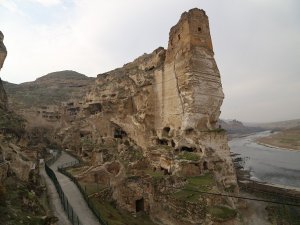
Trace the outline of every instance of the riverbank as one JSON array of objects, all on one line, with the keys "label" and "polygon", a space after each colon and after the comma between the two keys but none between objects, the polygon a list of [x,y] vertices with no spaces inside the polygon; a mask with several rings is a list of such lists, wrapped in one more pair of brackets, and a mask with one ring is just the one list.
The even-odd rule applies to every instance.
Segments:
[{"label": "riverbank", "polygon": [[259,138],[255,140],[258,144],[273,148],[278,148],[291,151],[300,151],[300,127],[295,127],[289,129],[280,131],[273,134],[272,133],[268,136]]},{"label": "riverbank", "polygon": [[277,146],[265,143],[264,142],[260,140],[256,140],[256,143],[263,146],[276,149],[291,151],[300,151],[299,149],[284,148],[284,147]]},{"label": "riverbank", "polygon": [[270,131],[266,131],[264,132],[260,132],[246,137],[238,138],[229,141],[229,145],[231,149],[232,155],[236,168],[242,169],[236,173],[239,175],[244,176],[251,180],[262,182],[266,182],[272,184],[279,185],[283,185],[293,187],[300,188],[300,182],[299,178],[300,170],[300,151],[290,150],[279,148],[275,146],[274,147],[263,145],[258,144],[256,140],[270,135]]}]

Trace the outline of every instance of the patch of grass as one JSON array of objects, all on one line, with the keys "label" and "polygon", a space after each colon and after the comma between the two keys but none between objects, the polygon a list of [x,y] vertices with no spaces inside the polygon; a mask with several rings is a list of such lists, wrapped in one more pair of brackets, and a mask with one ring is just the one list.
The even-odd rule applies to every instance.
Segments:
[{"label": "patch of grass", "polygon": [[82,168],[83,167],[71,167],[67,169],[67,173],[68,172],[74,176],[76,176],[76,175],[81,173],[83,171]]},{"label": "patch of grass", "polygon": [[100,200],[93,198],[91,200],[96,208],[96,209],[101,215],[108,224],[109,225],[142,225],[140,224],[147,225],[156,225],[150,220],[149,216],[144,213],[139,214],[135,217],[133,217],[130,213],[120,210],[117,209],[114,205],[114,204],[109,202]]},{"label": "patch of grass", "polygon": [[198,200],[201,195],[201,194],[196,192],[192,190],[188,190],[182,189],[184,190],[181,190],[173,194],[174,197],[180,200],[188,201],[193,202],[199,201]]},{"label": "patch of grass", "polygon": [[87,195],[90,195],[100,191],[106,188],[105,186],[99,183],[100,184],[94,183],[89,183],[79,182],[82,188],[86,191]]},{"label": "patch of grass", "polygon": [[193,161],[197,161],[201,159],[201,157],[196,153],[192,152],[188,152],[184,151],[185,152],[181,152],[177,157],[177,159],[181,159]]},{"label": "patch of grass", "polygon": [[164,176],[164,172],[160,170],[157,170],[153,171],[152,169],[148,169],[145,171],[146,173],[147,174],[154,178],[162,178]]},{"label": "patch of grass", "polygon": [[190,188],[194,189],[195,188],[199,190],[206,191],[210,189],[214,184],[215,183],[213,177],[214,176],[210,173],[207,173],[202,176],[192,177],[187,178],[188,182],[186,188]]},{"label": "patch of grass", "polygon": [[202,193],[196,191],[208,191],[214,186],[215,182],[213,178],[213,175],[209,173],[206,174],[202,176],[192,177],[187,178],[187,183],[182,190],[179,191],[174,193],[173,196],[178,199],[192,202],[196,202],[202,194]]},{"label": "patch of grass", "polygon": [[237,214],[236,210],[232,209],[228,207],[222,206],[212,206],[214,207],[209,207],[208,210],[209,214],[211,214],[212,218],[217,221],[222,222],[235,218]]},{"label": "patch of grass", "polygon": [[166,145],[160,145],[158,149],[161,149],[168,152],[172,151],[175,149],[173,147]]}]

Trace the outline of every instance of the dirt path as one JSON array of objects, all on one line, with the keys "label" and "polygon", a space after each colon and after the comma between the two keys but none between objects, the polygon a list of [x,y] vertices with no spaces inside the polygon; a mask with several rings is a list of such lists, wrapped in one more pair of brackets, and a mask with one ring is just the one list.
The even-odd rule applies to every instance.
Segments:
[{"label": "dirt path", "polygon": [[[57,167],[63,163],[72,162],[76,159],[69,155],[64,152],[62,152],[62,154],[59,158],[51,167],[51,168],[55,173],[58,180],[70,204],[79,218],[83,225],[100,225],[99,221],[97,219],[89,208],[84,199],[82,195],[75,184],[67,177],[59,172],[58,173]],[[60,202],[59,203],[62,211],[60,212],[63,212]]]}]

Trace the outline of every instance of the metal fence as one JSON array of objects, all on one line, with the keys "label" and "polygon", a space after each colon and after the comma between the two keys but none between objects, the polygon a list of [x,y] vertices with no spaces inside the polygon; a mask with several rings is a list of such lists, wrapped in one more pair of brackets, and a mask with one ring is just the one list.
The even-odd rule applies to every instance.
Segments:
[{"label": "metal fence", "polygon": [[73,225],[83,225],[79,219],[77,215],[70,204],[60,185],[54,172],[50,167],[60,156],[61,154],[61,152],[57,152],[59,153],[45,163],[45,170],[50,179],[52,180],[58,193],[59,197],[61,201],[62,206],[68,217],[68,218]]},{"label": "metal fence", "polygon": [[53,155],[55,156],[53,156],[49,159],[47,160],[45,164],[49,165],[48,166],[48,167],[50,166],[61,156],[62,152],[59,150],[55,151],[56,154]]},{"label": "metal fence", "polygon": [[88,206],[93,213],[97,218],[100,224],[104,225],[108,225],[108,223],[104,220],[95,206],[88,196],[86,192],[82,187],[78,181],[72,174],[65,170],[69,167],[79,164],[79,161],[77,160],[63,164],[62,165],[58,167],[58,171],[60,172],[71,179],[76,185],[80,191],[84,198]]}]

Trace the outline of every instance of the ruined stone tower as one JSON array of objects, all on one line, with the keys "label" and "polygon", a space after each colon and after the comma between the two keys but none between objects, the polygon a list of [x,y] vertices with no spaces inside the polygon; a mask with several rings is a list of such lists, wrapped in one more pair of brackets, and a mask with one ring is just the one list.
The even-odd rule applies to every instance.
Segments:
[{"label": "ruined stone tower", "polygon": [[162,111],[163,119],[162,124],[165,126],[172,126],[176,129],[180,128],[182,131],[195,129],[202,130],[212,129],[216,128],[216,123],[220,114],[220,107],[224,97],[221,84],[220,75],[215,61],[213,57],[214,56],[209,28],[208,18],[206,14],[203,10],[193,9],[188,12],[183,13],[179,22],[170,31],[169,43],[166,55],[165,65],[162,80],[164,84],[161,87]]}]

